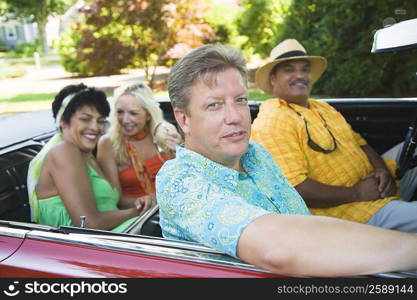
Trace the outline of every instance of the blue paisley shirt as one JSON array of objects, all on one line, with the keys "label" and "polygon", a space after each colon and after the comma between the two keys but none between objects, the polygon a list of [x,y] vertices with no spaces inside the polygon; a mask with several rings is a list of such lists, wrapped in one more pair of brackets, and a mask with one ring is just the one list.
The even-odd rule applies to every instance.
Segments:
[{"label": "blue paisley shirt", "polygon": [[291,214],[310,214],[302,198],[286,179],[278,168],[269,152],[260,145],[250,141],[248,150],[242,157],[242,163],[245,173],[239,172],[210,160],[203,156],[180,146],[176,149],[176,158],[166,162],[156,176],[157,198],[160,209],[160,222],[164,237],[174,239],[195,241],[207,246],[236,257],[237,246],[240,235],[247,225],[259,217],[270,213]]}]

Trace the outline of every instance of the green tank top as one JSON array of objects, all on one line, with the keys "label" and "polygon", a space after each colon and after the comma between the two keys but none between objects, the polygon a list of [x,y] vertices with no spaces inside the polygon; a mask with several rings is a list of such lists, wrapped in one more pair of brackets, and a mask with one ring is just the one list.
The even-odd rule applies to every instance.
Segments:
[{"label": "green tank top", "polygon": [[[39,223],[52,226],[75,226],[70,217],[64,205],[60,196],[56,195],[46,199],[38,200],[39,208]],[[119,194],[117,190],[113,188],[107,180],[99,176],[99,175],[92,167],[88,166],[88,175],[92,186],[93,194],[96,200],[98,211],[102,212],[105,211],[118,210],[117,204],[119,199]],[[110,231],[117,232],[122,232],[138,218],[134,217],[124,222]]]}]

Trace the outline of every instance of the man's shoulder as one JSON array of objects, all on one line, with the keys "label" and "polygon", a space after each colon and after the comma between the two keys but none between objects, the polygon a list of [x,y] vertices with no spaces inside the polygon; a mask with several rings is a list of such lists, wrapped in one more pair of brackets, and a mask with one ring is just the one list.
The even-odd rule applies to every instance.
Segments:
[{"label": "man's shoulder", "polygon": [[288,106],[283,103],[282,100],[276,98],[267,100],[260,105],[259,110],[257,116],[254,120],[252,125],[252,129],[256,131],[259,130],[271,130],[278,127],[285,124],[279,120],[288,119],[288,116],[291,116],[291,112],[289,111]]},{"label": "man's shoulder", "polygon": [[273,160],[272,156],[269,151],[260,144],[254,141],[250,141],[249,144],[247,155],[245,156],[247,160],[251,161],[254,160],[254,164],[258,166],[261,165],[270,165],[270,160]]},{"label": "man's shoulder", "polygon": [[272,98],[266,100],[260,104],[259,109],[260,112],[268,112],[272,109],[273,110],[279,110],[279,109],[282,105],[279,98]]},{"label": "man's shoulder", "polygon": [[252,124],[252,134],[256,135],[258,133],[262,132],[266,132],[270,133],[279,131],[286,130],[297,124],[298,120],[298,116],[287,107],[289,106],[282,102],[285,100],[275,99],[268,100],[260,106],[258,115],[254,120]]},{"label": "man's shoulder", "polygon": [[170,176],[174,173],[175,174],[180,174],[184,173],[188,169],[187,164],[188,163],[182,160],[181,161],[178,157],[169,160],[165,162],[158,172],[156,177],[165,177]]},{"label": "man's shoulder", "polygon": [[176,158],[166,161],[163,165],[157,174],[156,179],[158,182],[158,184],[163,184],[161,183],[167,184],[175,181],[179,179],[190,178],[196,178],[197,181],[199,177],[202,177],[198,169],[195,165],[196,163],[190,160],[184,159],[184,157],[180,158],[176,157]]},{"label": "man's shoulder", "polygon": [[252,153],[257,156],[267,155],[269,152],[260,144],[254,141],[249,141],[248,152],[252,154]]},{"label": "man's shoulder", "polygon": [[337,110],[332,106],[330,104],[323,100],[311,99],[311,98],[309,99],[310,105],[311,105],[315,107],[320,107],[322,109],[329,110],[337,112]]}]

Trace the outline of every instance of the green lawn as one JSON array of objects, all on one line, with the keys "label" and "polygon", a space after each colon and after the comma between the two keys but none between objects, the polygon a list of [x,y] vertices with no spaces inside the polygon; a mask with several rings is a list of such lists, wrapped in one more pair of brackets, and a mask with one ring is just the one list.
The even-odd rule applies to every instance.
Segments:
[{"label": "green lawn", "polygon": [[9,97],[0,97],[0,115],[14,113],[30,111],[43,109],[47,109],[51,107],[51,103],[56,94],[19,94]]},{"label": "green lawn", "polygon": [[[27,73],[27,69],[31,67],[36,67],[35,62],[33,58],[24,58],[20,59],[16,59],[10,60],[5,59],[0,61],[0,79],[4,79],[22,77]],[[56,56],[50,57],[41,57],[40,62],[41,66],[48,66],[60,64],[60,58]],[[0,58],[5,58],[8,56],[0,52]]]},{"label": "green lawn", "polygon": [[40,102],[46,101],[51,102],[55,96],[55,93],[45,93],[43,94],[20,94],[10,97],[5,97],[7,98],[0,97],[0,103],[8,102],[9,103],[29,102],[33,102],[35,101],[37,102],[42,101]]},{"label": "green lawn", "polygon": [[269,94],[267,94],[260,92],[256,90],[249,90],[249,99],[252,101],[264,101],[264,100],[272,98],[273,97]]},{"label": "green lawn", "polygon": [[[9,113],[21,112],[34,110],[47,109],[51,107],[51,103],[56,95],[55,93],[42,93],[40,94],[20,94],[9,97],[0,97],[0,114]],[[255,90],[249,90],[249,99],[253,101],[262,101],[271,97],[270,95],[259,92]],[[155,94],[158,97],[167,96],[167,92],[159,92]],[[108,96],[112,96],[110,93]]]}]

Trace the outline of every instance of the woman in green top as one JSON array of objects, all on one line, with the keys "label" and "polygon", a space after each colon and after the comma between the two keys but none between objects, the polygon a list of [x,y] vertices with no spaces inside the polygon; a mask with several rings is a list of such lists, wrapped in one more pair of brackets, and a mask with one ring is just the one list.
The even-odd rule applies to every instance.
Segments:
[{"label": "woman in green top", "polygon": [[[58,94],[52,104],[52,109],[58,133],[50,140],[30,163],[28,175],[28,186],[32,217],[32,221],[43,224],[58,226],[62,225],[71,226],[84,226],[90,228],[106,230],[121,231],[135,220],[137,216],[148,209],[148,203],[137,202],[135,207],[119,210],[117,206],[119,199],[118,191],[109,184],[99,166],[93,153],[99,138],[104,132],[110,108],[105,95],[102,91],[87,87],[83,84],[66,86]],[[81,219],[83,215],[85,219],[81,225]]]}]

